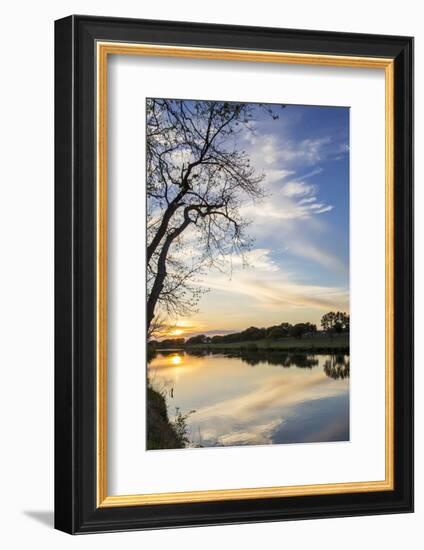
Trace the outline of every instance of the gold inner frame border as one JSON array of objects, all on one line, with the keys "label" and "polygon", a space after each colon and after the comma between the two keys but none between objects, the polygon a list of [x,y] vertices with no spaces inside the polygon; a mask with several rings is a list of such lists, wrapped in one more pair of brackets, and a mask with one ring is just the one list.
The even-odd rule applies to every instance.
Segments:
[{"label": "gold inner frame border", "polygon": [[[158,45],[135,43],[96,41],[97,80],[96,98],[97,104],[97,146],[96,157],[97,221],[96,225],[97,239],[96,269],[97,277],[96,315],[97,319],[96,354],[97,407],[96,414],[96,434],[97,507],[111,507],[203,502],[249,499],[385,491],[394,490],[394,265],[394,59],[380,58],[245,50]],[[107,64],[109,55],[132,55],[158,57],[178,57],[183,58],[275,63],[340,67],[383,69],[385,73],[385,285],[385,480],[321,484],[208,490],[181,492],[138,494],[109,496],[107,490],[107,153]]]}]

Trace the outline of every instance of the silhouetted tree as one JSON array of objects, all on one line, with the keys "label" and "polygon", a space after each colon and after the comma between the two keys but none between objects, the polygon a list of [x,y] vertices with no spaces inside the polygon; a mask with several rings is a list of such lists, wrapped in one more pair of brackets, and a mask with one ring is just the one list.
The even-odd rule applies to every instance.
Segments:
[{"label": "silhouetted tree", "polygon": [[[263,175],[256,173],[246,152],[237,147],[236,136],[241,130],[249,127],[254,111],[250,104],[225,102],[148,99],[146,107],[147,113],[147,132],[146,137],[148,218],[147,271],[147,330],[154,319],[158,303],[167,314],[182,315],[193,310],[202,292],[195,281],[203,267],[223,262],[233,253],[242,253],[250,247],[250,241],[246,233],[247,220],[243,218],[240,208],[241,202],[246,196],[255,199],[262,196],[261,183]],[[188,235],[195,244],[197,253],[190,263],[182,245],[182,234]]]},{"label": "silhouetted tree", "polygon": [[282,324],[276,326],[270,327],[267,330],[266,328],[267,338],[274,340],[288,337],[290,333],[290,331],[292,327],[293,326],[288,323],[280,323]]},{"label": "silhouetted tree", "polygon": [[316,332],[316,325],[310,324],[312,323],[306,322],[308,323],[299,323],[294,325],[290,330],[290,335],[296,338],[302,338],[305,334],[312,333],[312,334]]},{"label": "silhouetted tree", "polygon": [[194,336],[188,339],[187,338],[186,345],[200,344],[203,344],[207,342],[208,338],[203,334],[195,336]]},{"label": "silhouetted tree", "polygon": [[338,333],[349,332],[350,324],[350,318],[348,314],[344,312],[336,311],[338,312],[329,312],[324,315],[321,320],[321,325],[323,330],[331,334],[335,332]]},{"label": "silhouetted tree", "polygon": [[172,339],[165,339],[160,342],[156,342],[155,347],[158,348],[178,348],[184,346],[185,342],[185,338],[176,338]]}]

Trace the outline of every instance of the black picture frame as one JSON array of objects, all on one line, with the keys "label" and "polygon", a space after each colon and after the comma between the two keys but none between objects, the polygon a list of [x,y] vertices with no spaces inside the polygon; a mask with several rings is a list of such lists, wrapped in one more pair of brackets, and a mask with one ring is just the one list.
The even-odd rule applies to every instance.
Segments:
[{"label": "black picture frame", "polygon": [[[409,37],[372,35],[285,29],[234,26],[82,16],[73,15],[55,22],[55,528],[72,534],[188,526],[241,523],[409,512],[413,511],[413,39]],[[97,508],[96,453],[96,161],[95,45],[97,40],[290,52],[330,55],[389,58],[394,60],[394,319],[394,490],[385,491],[154,505]]]}]

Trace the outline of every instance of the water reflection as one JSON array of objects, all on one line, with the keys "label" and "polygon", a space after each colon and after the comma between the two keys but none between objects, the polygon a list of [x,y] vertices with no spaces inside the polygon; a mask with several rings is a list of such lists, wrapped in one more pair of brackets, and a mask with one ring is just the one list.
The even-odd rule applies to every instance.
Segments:
[{"label": "water reflection", "polygon": [[[180,364],[184,359],[188,360],[190,358],[199,357],[218,356],[238,359],[251,366],[255,366],[261,363],[271,365],[285,367],[311,368],[318,365],[318,360],[314,354],[297,353],[290,353],[282,351],[268,351],[264,350],[252,351],[245,350],[224,352],[216,350],[192,350],[188,353],[181,350],[161,350],[155,357],[161,355],[168,358],[169,362],[176,364]],[[331,356],[334,357],[346,357],[342,355],[340,356]]]},{"label": "water reflection", "polygon": [[333,355],[325,361],[324,366],[324,371],[326,375],[336,380],[339,379],[344,379],[350,376],[350,361],[349,356],[343,355]]},{"label": "water reflection", "polygon": [[248,351],[225,353],[205,350],[188,353],[180,350],[162,351],[149,362],[148,372],[150,383],[165,395],[170,419],[174,417],[177,409],[183,412],[194,411],[187,419],[191,444],[195,447],[325,441],[344,441],[349,439],[349,355],[316,355],[296,353],[257,351]]},{"label": "water reflection", "polygon": [[312,442],[335,441],[344,441],[349,440],[349,401],[343,394],[325,399],[318,399],[303,403],[299,411],[293,410],[293,414],[289,417],[281,425],[276,427],[273,433],[273,443],[280,443]]}]

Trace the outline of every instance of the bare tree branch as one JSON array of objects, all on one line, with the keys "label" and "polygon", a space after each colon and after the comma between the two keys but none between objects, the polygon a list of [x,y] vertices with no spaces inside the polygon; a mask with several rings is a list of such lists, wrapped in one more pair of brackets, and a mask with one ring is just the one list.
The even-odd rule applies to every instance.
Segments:
[{"label": "bare tree branch", "polygon": [[[249,128],[253,118],[253,108],[250,104],[223,102],[147,99],[147,129],[146,133],[148,218],[147,231],[147,278],[148,284],[147,317],[148,328],[154,321],[158,306],[176,315],[190,311],[200,296],[199,288],[194,283],[195,277],[201,273],[203,265],[220,265],[233,253],[242,253],[249,248],[251,242],[246,233],[248,222],[243,218],[240,206],[246,197],[253,199],[263,196],[261,184],[264,175],[256,173],[246,152],[237,147],[237,137],[244,128]],[[188,234],[196,243],[196,261],[180,260],[178,256],[184,256],[183,234]]]}]

